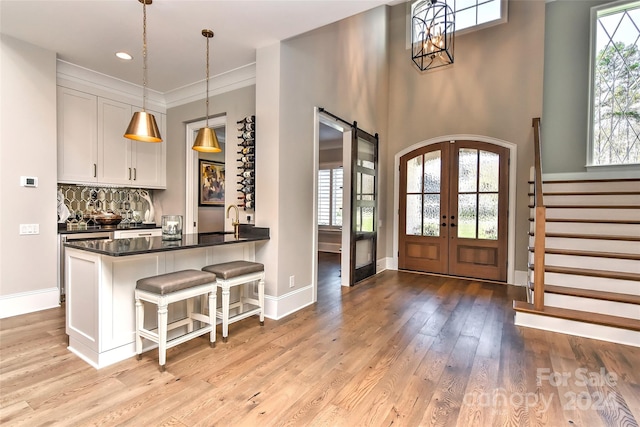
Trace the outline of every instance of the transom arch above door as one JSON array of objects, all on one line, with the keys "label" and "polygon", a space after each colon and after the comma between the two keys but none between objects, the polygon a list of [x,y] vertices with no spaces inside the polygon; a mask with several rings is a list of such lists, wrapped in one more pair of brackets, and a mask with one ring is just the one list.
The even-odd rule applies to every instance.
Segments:
[{"label": "transom arch above door", "polygon": [[[514,265],[515,253],[515,215],[506,216],[506,211],[515,212],[516,188],[516,170],[517,148],[515,144],[495,138],[477,135],[449,135],[423,141],[406,148],[395,154],[394,205],[393,244],[393,266],[403,268],[426,271],[415,266],[409,268],[405,265],[399,267],[399,260],[401,252],[400,243],[400,227],[407,228],[406,217],[401,219],[400,215],[406,215],[406,177],[407,168],[406,161],[415,154],[422,154],[420,161],[433,162],[443,161],[438,156],[445,155],[447,168],[451,161],[456,161],[455,180],[448,177],[442,177],[443,181],[438,181],[442,188],[437,191],[426,188],[418,194],[415,188],[410,191],[410,202],[421,200],[432,202],[437,199],[439,203],[446,198],[446,222],[442,217],[443,212],[438,211],[438,225],[441,230],[434,234],[450,236],[454,240],[437,249],[444,251],[447,255],[476,258],[488,255],[489,250],[483,255],[471,251],[471,239],[455,240],[459,237],[466,238],[468,233],[458,236],[458,221],[457,214],[459,210],[458,204],[460,200],[456,193],[455,202],[449,206],[448,196],[452,188],[457,194],[458,186],[457,164],[461,155],[465,162],[475,157],[479,163],[481,155],[484,160],[493,157],[492,153],[503,153],[501,157],[506,160],[500,167],[504,169],[503,178],[508,179],[504,184],[502,191],[506,193],[504,197],[508,207],[503,207],[503,217],[501,221],[502,236],[507,239],[502,248],[502,258],[508,260],[506,275],[502,274],[497,280],[515,283],[515,273]],[[485,184],[485,190],[478,190],[477,196],[472,196],[468,188],[460,188],[462,200],[475,199],[477,204],[495,197],[488,191]],[[479,244],[476,248],[480,248],[484,245],[492,247],[492,242],[484,241],[484,233],[488,230],[477,230],[475,243]],[[451,274],[472,277],[465,272],[465,268],[454,268]],[[403,155],[405,162],[402,177],[405,181],[401,183],[401,167]],[[486,273],[475,276],[479,278],[491,278]],[[465,232],[470,232],[471,223],[465,225]],[[406,256],[406,245],[401,249]],[[400,191],[403,184],[405,193],[401,194]],[[424,250],[414,245],[412,249]],[[449,248],[449,243],[456,243],[460,245],[453,245]],[[441,150],[434,147],[440,144]],[[475,226],[483,227],[479,222]],[[435,264],[426,269],[435,268]],[[469,217],[462,220],[469,222]],[[424,153],[432,153],[425,157]],[[455,214],[448,210],[456,210]],[[480,215],[478,209],[475,215]],[[514,161],[508,162],[509,157]],[[445,193],[441,198],[441,191]],[[426,206],[432,210],[433,206]],[[469,167],[463,165],[462,169]],[[448,267],[443,271],[447,273]],[[402,206],[404,212],[400,212]],[[419,160],[415,158],[414,163]],[[404,240],[402,244],[407,245]],[[446,223],[446,227],[441,224]],[[447,263],[446,258],[443,262]]]}]

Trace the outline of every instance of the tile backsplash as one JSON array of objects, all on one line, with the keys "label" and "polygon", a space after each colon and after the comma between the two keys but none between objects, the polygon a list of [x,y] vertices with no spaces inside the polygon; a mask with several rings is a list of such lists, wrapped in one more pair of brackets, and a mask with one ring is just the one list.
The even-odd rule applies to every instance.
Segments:
[{"label": "tile backsplash", "polygon": [[[64,198],[64,203],[71,213],[70,219],[82,217],[84,213],[95,211],[110,211],[120,214],[123,218],[127,218],[131,222],[142,222],[145,218],[145,213],[149,211],[153,212],[153,201],[150,205],[147,199],[153,200],[153,190],[111,187],[85,186],[58,184],[57,188],[59,192],[61,191]],[[155,220],[151,217],[151,221]]]}]

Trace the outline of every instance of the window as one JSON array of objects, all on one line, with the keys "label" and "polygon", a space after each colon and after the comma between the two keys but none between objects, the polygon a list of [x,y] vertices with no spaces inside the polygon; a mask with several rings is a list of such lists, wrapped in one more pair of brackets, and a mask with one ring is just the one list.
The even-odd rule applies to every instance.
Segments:
[{"label": "window", "polygon": [[320,169],[318,173],[318,226],[325,226],[342,227],[342,205],[343,183],[343,170],[340,166],[335,168]]},{"label": "window", "polygon": [[590,104],[591,108],[590,147],[587,162],[589,166],[640,164],[640,5],[639,1],[631,2],[625,1],[592,8],[592,28],[591,33],[592,41],[591,70],[592,86]]},{"label": "window", "polygon": [[[438,0],[449,5],[455,13],[455,27],[456,33],[466,30],[470,31],[505,22],[507,21],[507,0]],[[422,0],[412,2],[408,19],[408,41],[411,37],[411,19],[416,5],[422,1]],[[408,46],[412,45],[409,41]]]}]

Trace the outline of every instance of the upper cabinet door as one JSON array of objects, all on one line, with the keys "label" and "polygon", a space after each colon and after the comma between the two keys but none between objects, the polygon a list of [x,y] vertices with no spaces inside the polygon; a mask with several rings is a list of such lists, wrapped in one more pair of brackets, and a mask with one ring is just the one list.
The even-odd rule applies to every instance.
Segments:
[{"label": "upper cabinet door", "polygon": [[68,183],[97,183],[97,96],[62,87],[57,88],[57,105],[58,161],[58,181]]},{"label": "upper cabinet door", "polygon": [[131,119],[132,111],[131,105],[103,98],[98,98],[98,181],[102,183],[129,185],[133,177],[133,172],[131,148],[132,141],[123,137],[124,133]]},{"label": "upper cabinet door", "polygon": [[[166,188],[166,148],[167,144],[166,139],[166,130],[164,124],[164,116],[160,113],[148,110],[149,113],[153,114],[163,139],[161,143],[155,143],[131,141],[132,161],[132,180],[129,185],[146,188]],[[142,111],[134,106],[133,111]]]}]

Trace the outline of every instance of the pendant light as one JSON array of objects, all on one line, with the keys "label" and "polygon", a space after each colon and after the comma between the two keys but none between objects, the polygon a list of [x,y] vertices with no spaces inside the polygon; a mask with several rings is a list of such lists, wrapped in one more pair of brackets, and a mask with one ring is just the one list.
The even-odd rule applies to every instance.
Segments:
[{"label": "pendant light", "polygon": [[208,127],[209,109],[209,39],[213,37],[214,35],[213,31],[208,29],[203,29],[202,34],[206,39],[206,103],[206,121],[205,126],[199,130],[193,145],[192,149],[201,152],[216,153],[221,151],[217,137],[214,130]]},{"label": "pendant light", "polygon": [[422,0],[413,8],[412,25],[412,59],[419,69],[423,71],[451,64],[454,62],[454,47],[455,15],[452,8],[448,4],[446,0]]},{"label": "pendant light", "polygon": [[147,78],[147,53],[146,30],[146,5],[151,5],[153,0],[138,0],[143,6],[143,104],[141,112],[135,112],[132,117],[131,121],[123,137],[133,140],[145,142],[162,142],[162,140],[154,115],[146,112]]}]

